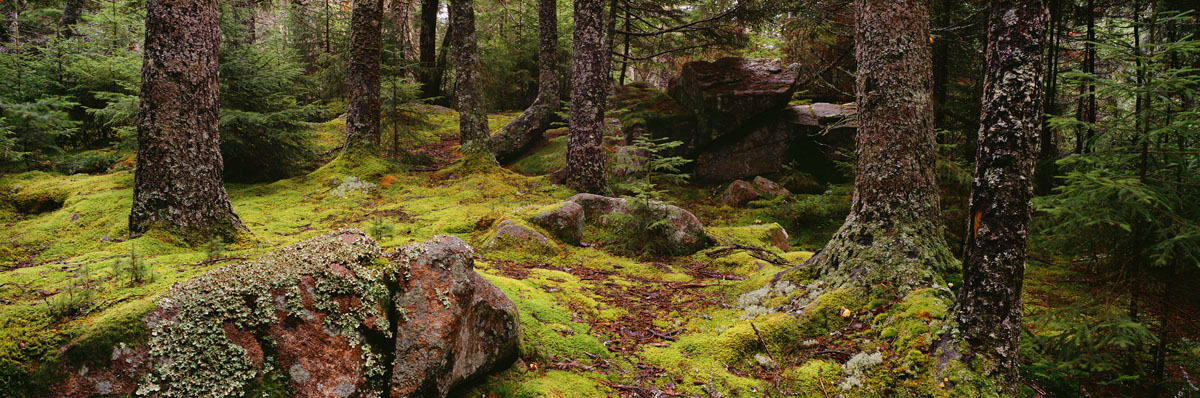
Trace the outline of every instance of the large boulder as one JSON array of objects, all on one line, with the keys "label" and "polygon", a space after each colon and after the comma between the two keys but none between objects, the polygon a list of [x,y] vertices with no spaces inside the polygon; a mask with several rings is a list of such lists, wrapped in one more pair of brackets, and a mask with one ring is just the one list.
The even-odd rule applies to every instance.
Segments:
[{"label": "large boulder", "polygon": [[[173,286],[143,320],[149,332],[148,341],[115,347],[110,369],[123,370],[116,380],[105,379],[89,385],[88,368],[67,371],[70,376],[53,389],[59,397],[83,397],[95,394],[131,394],[154,397],[230,397],[285,390],[297,397],[420,396],[446,396],[457,386],[510,364],[516,357],[519,328],[514,304],[473,270],[470,247],[457,238],[441,236],[384,256],[376,243],[359,231],[343,230],[307,240],[254,261],[219,268]],[[138,367],[125,366],[120,363],[143,363]],[[104,375],[111,378],[113,371],[101,371]]]},{"label": "large boulder", "polygon": [[473,251],[465,242],[453,236],[439,236],[427,242],[407,245],[388,255],[398,280],[398,293],[392,296],[399,315],[395,320],[394,355],[389,391],[391,397],[448,396],[455,386],[508,366],[516,359],[518,352],[519,325],[515,306],[503,293],[473,270]]},{"label": "large boulder", "polygon": [[834,166],[834,161],[841,159],[841,151],[853,150],[855,131],[853,120],[854,104],[819,104],[792,106],[766,116],[757,124],[737,136],[732,136],[718,145],[702,148],[695,158],[694,178],[704,181],[724,181],[780,172],[783,166],[790,164],[822,181],[838,180],[839,174]]},{"label": "large boulder", "polygon": [[763,59],[728,57],[711,62],[696,61],[685,64],[679,78],[673,82],[668,92],[685,108],[691,110],[698,120],[697,134],[693,142],[684,141],[686,146],[698,149],[729,134],[734,134],[763,115],[786,107],[798,87],[797,82],[800,70],[795,66],[786,66],[776,59]]},{"label": "large boulder", "polygon": [[523,248],[527,249],[543,251],[549,251],[553,249],[553,245],[546,236],[513,220],[505,219],[497,223],[485,241],[484,246],[487,249]]}]

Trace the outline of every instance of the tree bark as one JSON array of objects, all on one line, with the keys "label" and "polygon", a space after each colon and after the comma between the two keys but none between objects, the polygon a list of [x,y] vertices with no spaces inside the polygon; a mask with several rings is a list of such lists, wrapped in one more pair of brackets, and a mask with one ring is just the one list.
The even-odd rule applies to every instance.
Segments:
[{"label": "tree bark", "polygon": [[1046,72],[1043,88],[1045,92],[1043,100],[1043,122],[1039,138],[1039,151],[1037,163],[1035,167],[1035,195],[1049,195],[1055,185],[1054,177],[1058,174],[1057,162],[1059,153],[1055,136],[1055,132],[1051,130],[1047,121],[1051,115],[1057,115],[1060,109],[1057,102],[1058,84],[1058,44],[1061,36],[1062,6],[1063,0],[1050,0],[1050,23],[1046,42],[1048,49],[1046,53]]},{"label": "tree bark", "polygon": [[219,46],[218,5],[217,0],[148,0],[137,148],[133,202],[129,218],[129,231],[139,234],[153,228],[161,228],[197,238],[207,237],[216,234],[230,236],[245,228],[233,210],[223,186],[222,175],[223,170],[218,131],[218,50]]},{"label": "tree bark", "polygon": [[79,21],[81,18],[84,5],[84,0],[65,0],[62,14],[59,22],[62,36],[65,38],[72,38],[75,34],[73,28]]},{"label": "tree bark", "polygon": [[460,143],[461,150],[468,162],[490,157],[488,120],[483,107],[480,77],[480,69],[476,37],[474,7],[474,0],[450,0],[449,5],[451,28],[453,35],[451,43],[455,66],[457,109],[459,113]]},{"label": "tree bark", "polygon": [[14,48],[19,43],[20,39],[19,18],[22,11],[26,4],[26,0],[14,0],[5,12],[6,18],[8,24],[7,28],[8,42],[12,44]]},{"label": "tree bark", "polygon": [[855,5],[856,18],[855,55],[859,71],[856,79],[857,105],[857,161],[854,193],[851,211],[843,225],[824,249],[809,262],[835,287],[865,288],[883,282],[901,293],[915,287],[927,286],[937,280],[939,273],[957,265],[949,251],[942,232],[938,188],[935,183],[935,144],[931,95],[932,81],[928,10],[924,0],[856,0]]},{"label": "tree bark", "polygon": [[991,4],[987,52],[987,63],[975,173],[970,204],[970,222],[963,264],[963,283],[954,312],[959,330],[971,349],[995,366],[984,366],[1001,382],[998,386],[1006,391],[1000,396],[1016,396],[1019,389],[1018,343],[1023,329],[1021,293],[1026,256],[1026,238],[1032,210],[1033,174],[1042,119],[1043,45],[1047,23],[1046,0],[994,0]]},{"label": "tree bark", "polygon": [[604,171],[606,158],[602,146],[605,99],[608,91],[608,48],[605,43],[604,0],[575,0],[574,4],[573,69],[570,116],[566,164],[566,182],[568,186],[583,192],[600,193],[605,189]]},{"label": "tree bark", "polygon": [[351,30],[349,69],[347,78],[348,94],[348,109],[346,127],[346,137],[343,153],[353,155],[366,154],[375,156],[379,155],[380,139],[380,73],[381,51],[382,0],[354,0],[350,26]]},{"label": "tree bark", "polygon": [[426,98],[440,97],[440,71],[435,72],[436,67],[437,31],[437,16],[439,5],[439,0],[422,0],[420,10],[421,27],[418,46],[419,50],[419,61],[421,69],[421,97]]},{"label": "tree bark", "polygon": [[532,105],[497,134],[491,137],[491,147],[497,158],[502,161],[508,160],[521,153],[543,138],[543,133],[548,129],[553,118],[560,105],[557,51],[558,36],[557,31],[557,8],[556,0],[538,0],[539,24],[539,80],[538,95]]}]

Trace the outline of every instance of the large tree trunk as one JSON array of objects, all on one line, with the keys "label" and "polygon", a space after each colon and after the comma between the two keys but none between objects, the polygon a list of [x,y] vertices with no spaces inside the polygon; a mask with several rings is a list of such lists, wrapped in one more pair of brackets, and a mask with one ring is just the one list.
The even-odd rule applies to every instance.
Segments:
[{"label": "large tree trunk", "polygon": [[604,170],[606,157],[602,149],[604,108],[609,83],[607,46],[605,40],[604,0],[575,0],[574,5],[574,16],[573,73],[568,143],[566,158],[566,184],[582,192],[601,193],[605,188]]},{"label": "large tree trunk", "polygon": [[440,97],[440,71],[436,71],[437,27],[437,16],[439,5],[439,0],[421,0],[420,13],[421,28],[418,41],[420,70],[421,96],[425,98]]},{"label": "large tree trunk", "polygon": [[75,33],[73,29],[74,25],[78,23],[82,15],[85,1],[83,0],[65,0],[62,14],[59,22],[62,36],[65,38],[73,37]]},{"label": "large tree trunk", "polygon": [[939,273],[955,263],[942,234],[938,188],[935,183],[935,137],[932,122],[930,46],[928,9],[924,0],[856,0],[855,50],[858,72],[856,80],[857,104],[857,166],[851,211],[844,224],[827,245],[810,263],[834,286],[864,288],[877,283],[885,283],[899,292],[933,283]]},{"label": "large tree trunk", "polygon": [[553,118],[560,105],[557,51],[557,0],[539,0],[539,84],[537,97],[531,106],[499,132],[491,138],[492,149],[498,159],[502,161],[508,160],[521,153],[543,138],[543,133],[548,129]]},{"label": "large tree trunk", "polygon": [[380,80],[382,0],[355,0],[351,20],[351,46],[347,84],[349,93],[344,154],[361,154],[378,155],[380,143]]},{"label": "large tree trunk", "polygon": [[962,336],[971,350],[992,363],[988,367],[1001,382],[998,387],[1008,391],[1000,396],[1015,396],[1018,391],[1018,343],[1022,330],[1021,319],[1022,313],[1021,292],[1024,271],[1027,229],[1031,216],[1031,200],[1033,196],[1033,173],[1042,119],[1043,44],[1047,19],[1044,0],[994,0],[991,5],[981,123],[970,205],[970,224],[963,263],[963,284],[955,307],[955,319]]},{"label": "large tree trunk", "polygon": [[490,158],[488,121],[486,113],[483,108],[478,53],[475,28],[474,0],[450,0],[450,20],[453,36],[451,41],[455,67],[457,109],[459,113],[460,141],[461,150],[468,162],[481,158]]},{"label": "large tree trunk", "polygon": [[147,6],[145,45],[140,106],[133,204],[129,218],[129,229],[137,234],[155,227],[182,233],[189,237],[202,238],[215,234],[232,235],[245,228],[233,211],[222,182],[222,158],[219,148],[218,121],[218,49],[219,45],[218,4],[217,0],[148,0]]}]

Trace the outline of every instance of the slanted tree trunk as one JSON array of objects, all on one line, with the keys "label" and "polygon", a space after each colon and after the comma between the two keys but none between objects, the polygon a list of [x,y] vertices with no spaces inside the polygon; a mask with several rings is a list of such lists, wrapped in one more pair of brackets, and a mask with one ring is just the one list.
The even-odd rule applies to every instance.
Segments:
[{"label": "slanted tree trunk", "polygon": [[1019,389],[1018,342],[1023,329],[1021,294],[1024,270],[1027,230],[1031,216],[1031,200],[1033,196],[1033,174],[1042,120],[1042,103],[1043,45],[1047,21],[1045,0],[993,0],[991,5],[981,123],[970,205],[970,222],[963,264],[963,284],[953,311],[958,329],[970,349],[990,363],[983,367],[993,372],[1003,390],[1002,396],[1016,396]]},{"label": "slanted tree trunk", "polygon": [[73,28],[80,20],[84,6],[84,0],[65,0],[62,14],[59,22],[62,36],[65,38],[72,38],[75,34]]},{"label": "slanted tree trunk", "polygon": [[566,184],[582,192],[601,193],[606,185],[604,177],[605,157],[602,146],[605,98],[608,92],[608,48],[605,43],[604,0],[575,0],[574,4],[573,69],[569,131],[566,158]]},{"label": "slanted tree trunk", "polygon": [[450,0],[450,20],[453,36],[451,40],[455,67],[457,109],[459,113],[460,145],[467,162],[481,159],[491,159],[489,144],[489,131],[487,117],[483,107],[480,77],[480,69],[475,27],[474,0]]},{"label": "slanted tree trunk", "polygon": [[939,272],[956,264],[943,238],[938,189],[935,183],[935,147],[931,95],[932,80],[928,9],[924,0],[856,0],[855,54],[858,67],[856,82],[857,102],[857,164],[852,208],[844,224],[827,246],[809,262],[835,287],[866,288],[877,283],[884,283],[901,293],[911,288],[932,284]]},{"label": "slanted tree trunk", "polygon": [[351,46],[347,81],[348,91],[348,108],[344,154],[357,155],[361,154],[378,155],[380,144],[380,83],[382,0],[354,0],[351,21]]},{"label": "slanted tree trunk", "polygon": [[491,137],[491,147],[497,158],[502,161],[508,160],[521,153],[543,138],[543,133],[548,129],[553,118],[560,105],[557,51],[558,36],[557,31],[557,0],[538,0],[539,22],[539,80],[538,95],[532,105],[495,135]]},{"label": "slanted tree trunk", "polygon": [[421,26],[418,42],[419,53],[421,93],[422,98],[440,97],[440,71],[435,71],[437,63],[436,57],[437,41],[437,17],[439,6],[439,0],[421,0],[420,15]]},{"label": "slanted tree trunk", "polygon": [[147,5],[146,27],[138,133],[134,191],[129,223],[130,232],[141,233],[153,228],[160,228],[202,239],[216,234],[230,236],[245,228],[233,210],[223,186],[222,175],[223,170],[218,131],[218,49],[219,45],[218,4],[217,0],[148,0]]}]

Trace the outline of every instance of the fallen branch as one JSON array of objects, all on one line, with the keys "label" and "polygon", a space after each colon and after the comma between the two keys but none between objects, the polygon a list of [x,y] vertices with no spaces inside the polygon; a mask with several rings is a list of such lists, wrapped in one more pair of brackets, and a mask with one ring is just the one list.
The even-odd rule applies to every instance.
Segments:
[{"label": "fallen branch", "polygon": [[705,254],[713,258],[722,257],[738,250],[747,251],[750,256],[769,263],[780,266],[791,266],[792,264],[782,257],[771,251],[763,248],[738,244],[731,244],[726,247],[719,248],[708,251]]},{"label": "fallen branch", "polygon": [[750,324],[764,350],[770,359],[774,362],[778,363],[772,354],[767,345],[767,344],[761,335],[759,331],[752,321]]}]

